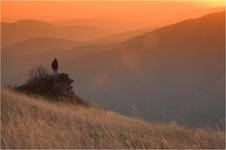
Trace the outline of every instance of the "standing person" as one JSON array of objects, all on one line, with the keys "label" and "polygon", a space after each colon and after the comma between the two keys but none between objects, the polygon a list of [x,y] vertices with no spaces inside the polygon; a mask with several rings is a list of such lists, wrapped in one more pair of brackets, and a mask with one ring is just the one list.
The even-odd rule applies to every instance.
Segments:
[{"label": "standing person", "polygon": [[58,74],[57,69],[58,71],[58,63],[57,58],[55,58],[52,63],[53,74],[56,75]]}]

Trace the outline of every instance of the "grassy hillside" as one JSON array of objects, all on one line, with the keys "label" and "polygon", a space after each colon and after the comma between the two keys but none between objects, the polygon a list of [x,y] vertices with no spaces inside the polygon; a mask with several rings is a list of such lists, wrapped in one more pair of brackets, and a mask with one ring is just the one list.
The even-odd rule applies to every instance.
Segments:
[{"label": "grassy hillside", "polygon": [[63,104],[55,104],[39,99],[39,100],[13,92],[3,88],[1,90],[1,114],[2,118],[1,123],[1,144],[2,148],[224,148],[224,144],[225,140],[223,131],[214,131],[210,129],[192,129],[186,128],[175,123],[170,123],[166,124],[162,123],[147,123],[139,119],[129,118],[125,117],[113,112],[92,108],[87,109],[81,107]]}]

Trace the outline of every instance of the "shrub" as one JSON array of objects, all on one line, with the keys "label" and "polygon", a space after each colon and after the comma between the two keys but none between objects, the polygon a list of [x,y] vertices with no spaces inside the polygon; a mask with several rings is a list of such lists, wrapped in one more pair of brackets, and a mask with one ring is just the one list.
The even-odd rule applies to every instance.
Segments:
[{"label": "shrub", "polygon": [[49,76],[50,76],[50,74],[46,68],[41,65],[38,65],[34,67],[30,70],[29,74],[30,76],[29,81],[35,81],[43,79]]}]

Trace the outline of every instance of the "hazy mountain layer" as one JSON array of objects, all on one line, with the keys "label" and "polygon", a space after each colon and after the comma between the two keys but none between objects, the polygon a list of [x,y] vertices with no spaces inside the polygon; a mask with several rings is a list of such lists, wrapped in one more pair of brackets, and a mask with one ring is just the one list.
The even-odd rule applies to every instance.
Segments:
[{"label": "hazy mountain layer", "polygon": [[88,26],[82,26],[76,25],[64,27],[58,26],[45,22],[34,20],[23,20],[13,23],[1,23],[1,28],[2,34],[1,32],[2,39],[1,44],[2,47],[9,46],[18,42],[29,39],[35,37],[49,37],[62,38],[80,41],[87,41],[106,36],[111,34],[112,33],[108,31],[100,28]]}]

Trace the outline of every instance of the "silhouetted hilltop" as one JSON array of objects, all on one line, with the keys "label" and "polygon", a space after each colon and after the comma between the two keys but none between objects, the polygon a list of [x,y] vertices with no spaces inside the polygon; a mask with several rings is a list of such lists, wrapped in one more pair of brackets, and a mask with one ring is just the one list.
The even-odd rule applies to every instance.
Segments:
[{"label": "silhouetted hilltop", "polygon": [[72,79],[70,79],[68,74],[62,73],[61,74],[55,75],[46,75],[43,77],[36,78],[29,81],[23,85],[16,87],[17,92],[18,91],[21,91],[26,93],[29,95],[36,95],[45,97],[59,101],[64,101],[69,102],[73,104],[80,104],[88,106],[86,105],[89,105],[77,96],[75,94],[72,89],[74,88],[70,85],[74,82]]}]

